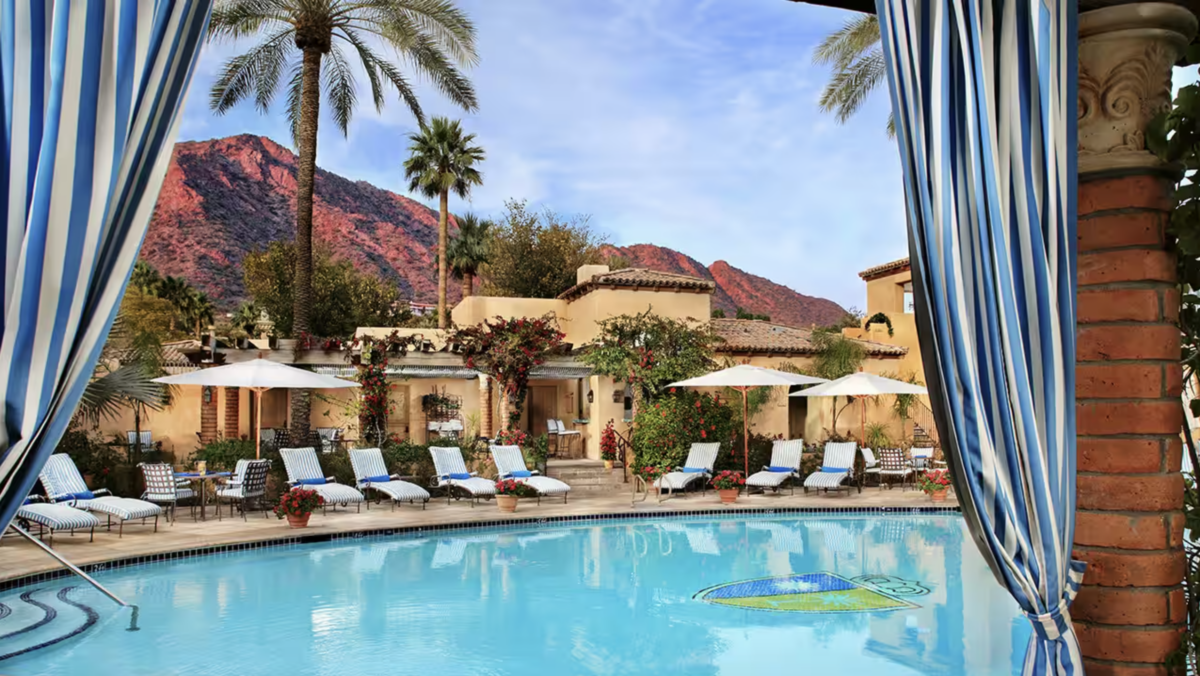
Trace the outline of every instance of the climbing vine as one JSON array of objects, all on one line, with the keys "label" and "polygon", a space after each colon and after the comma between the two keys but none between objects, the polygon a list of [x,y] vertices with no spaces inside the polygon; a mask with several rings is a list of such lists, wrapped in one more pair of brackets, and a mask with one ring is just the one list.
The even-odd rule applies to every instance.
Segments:
[{"label": "climbing vine", "polygon": [[889,337],[894,335],[893,325],[889,317],[884,312],[877,312],[866,320],[863,329],[868,332],[872,324],[876,324],[883,323],[887,328]]},{"label": "climbing vine", "polygon": [[509,403],[507,426],[511,429],[516,427],[520,419],[531,372],[535,367],[544,363],[549,355],[563,346],[564,333],[560,330],[553,313],[539,318],[517,318],[507,319],[502,317],[458,330],[453,337],[466,360],[466,367],[480,371],[495,379]]}]

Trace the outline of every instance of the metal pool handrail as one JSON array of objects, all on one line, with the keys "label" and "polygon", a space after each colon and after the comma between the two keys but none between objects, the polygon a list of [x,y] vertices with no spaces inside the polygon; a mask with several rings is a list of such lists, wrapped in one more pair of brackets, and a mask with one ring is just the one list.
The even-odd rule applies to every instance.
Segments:
[{"label": "metal pool handrail", "polygon": [[83,579],[95,588],[120,606],[131,608],[130,624],[126,631],[138,631],[139,606],[127,603],[118,597],[82,570],[16,524],[9,524],[11,528],[57,561],[70,571]]}]

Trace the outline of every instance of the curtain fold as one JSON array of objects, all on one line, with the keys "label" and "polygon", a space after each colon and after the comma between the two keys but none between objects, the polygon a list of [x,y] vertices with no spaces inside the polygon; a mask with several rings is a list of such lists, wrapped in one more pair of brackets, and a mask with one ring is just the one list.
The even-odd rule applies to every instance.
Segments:
[{"label": "curtain fold", "polygon": [[144,237],[169,161],[185,96],[207,27],[212,0],[0,0],[0,82],[4,96],[0,114],[0,211],[8,228],[0,244],[0,285],[4,306],[0,321],[0,389],[5,397],[0,416],[0,523],[7,525],[65,430],[94,369]]},{"label": "curtain fold", "polygon": [[926,375],[940,434],[970,531],[993,572],[1024,610],[1035,630],[1024,661],[1024,674],[1082,674],[1084,668],[1068,610],[1084,575],[1084,563],[1071,560],[1075,506],[1075,291],[1077,3],[1053,0],[876,0],[904,175],[918,327]]}]

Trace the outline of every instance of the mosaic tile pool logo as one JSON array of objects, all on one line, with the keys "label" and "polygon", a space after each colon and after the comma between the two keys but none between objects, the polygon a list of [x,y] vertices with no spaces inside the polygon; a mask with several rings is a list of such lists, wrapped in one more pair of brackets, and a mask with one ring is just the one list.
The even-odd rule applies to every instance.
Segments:
[{"label": "mosaic tile pool logo", "polygon": [[922,596],[929,593],[929,589],[919,583],[889,576],[873,575],[850,579],[824,572],[763,578],[728,583],[708,588],[695,594],[693,598],[700,601],[739,608],[783,612],[826,613],[887,611],[920,607],[902,597]]}]

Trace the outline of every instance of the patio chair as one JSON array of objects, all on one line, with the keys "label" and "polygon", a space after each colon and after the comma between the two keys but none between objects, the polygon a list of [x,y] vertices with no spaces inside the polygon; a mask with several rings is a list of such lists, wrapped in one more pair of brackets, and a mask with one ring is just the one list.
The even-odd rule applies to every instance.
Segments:
[{"label": "patio chair", "polygon": [[472,508],[479,498],[489,498],[495,495],[495,482],[479,477],[477,473],[468,471],[459,447],[439,447],[433,446],[429,448],[437,474],[430,483],[446,490],[447,502],[457,497],[456,491],[466,493],[470,498]]},{"label": "patio chair", "polygon": [[322,452],[327,454],[332,452],[336,449],[336,444],[340,437],[341,430],[337,428],[317,428],[317,433],[320,439],[321,443]]},{"label": "patio chair", "polygon": [[123,525],[127,520],[140,519],[144,522],[147,518],[154,517],[154,529],[157,533],[158,518],[163,513],[160,506],[142,500],[112,496],[107,489],[89,490],[70,456],[62,453],[51,455],[38,477],[48,497],[52,502],[66,504],[75,508],[106,515],[108,529],[111,530],[111,523],[114,518],[119,521],[119,537],[123,536]]},{"label": "patio chair", "polygon": [[[234,502],[239,503],[245,522],[250,505],[256,501],[260,502],[265,498],[266,486],[270,463],[265,459],[256,460],[240,459],[237,464],[234,473],[227,482],[217,487],[216,491],[218,520],[221,518],[221,500],[229,501],[232,515]],[[266,508],[262,511],[265,519],[268,515]]]},{"label": "patio chair", "polygon": [[261,443],[264,447],[269,446],[276,446],[277,430],[273,428],[263,428],[259,431]]},{"label": "patio chair", "polygon": [[358,510],[361,511],[361,504],[365,499],[362,493],[352,487],[336,483],[335,477],[323,475],[314,447],[303,447],[301,448],[281,448],[280,452],[288,478],[288,484],[294,488],[301,487],[315,491],[325,500],[322,509],[324,515],[326,506],[355,504]]},{"label": "patio chair", "polygon": [[127,430],[127,442],[131,453],[136,450],[140,439],[141,453],[150,452],[156,450],[153,443],[152,434],[151,430],[143,430],[139,432],[134,430]]},{"label": "patio chair", "polygon": [[911,462],[911,466],[917,473],[931,468],[933,463],[934,451],[933,447],[914,447],[910,449]]},{"label": "patio chair", "polygon": [[881,490],[884,478],[889,479],[888,487],[891,488],[894,478],[900,478],[902,485],[905,490],[909,481],[915,472],[908,462],[903,451],[899,449],[880,449],[880,469],[878,473]]},{"label": "patio chair", "polygon": [[560,443],[566,441],[566,451],[569,457],[571,453],[571,445],[574,440],[583,438],[580,430],[572,430],[567,428],[562,420],[555,420],[558,438]]},{"label": "patio chair", "polygon": [[748,477],[746,483],[747,487],[756,487],[761,489],[765,492],[768,488],[774,491],[778,491],[785,481],[791,480],[792,493],[794,494],[794,483],[800,476],[802,458],[804,447],[804,442],[801,438],[794,440],[776,440],[773,444],[770,465]]},{"label": "patio chair", "polygon": [[[832,489],[836,491],[844,487],[849,492],[850,485],[842,486],[851,480],[854,472],[854,464],[857,446],[856,442],[828,442],[825,446],[823,461],[821,469],[809,475],[804,482],[805,494],[811,489],[828,491]],[[861,484],[858,489],[861,493]]]},{"label": "patio chair", "polygon": [[511,479],[530,486],[537,492],[539,505],[541,497],[563,495],[564,504],[572,487],[557,479],[543,476],[536,470],[528,470],[521,449],[517,446],[493,446],[489,448],[501,481]]},{"label": "patio chair", "polygon": [[38,524],[38,537],[43,538],[43,533],[49,532],[48,546],[53,546],[53,538],[56,531],[68,531],[73,535],[75,530],[89,529],[89,542],[94,541],[94,529],[101,524],[95,516],[85,511],[63,504],[56,504],[37,501],[32,495],[18,508],[15,517],[28,529],[30,524]]},{"label": "patio chair", "polygon": [[169,505],[168,520],[169,524],[173,525],[177,519],[177,507],[180,500],[192,499],[196,497],[195,491],[189,487],[180,487],[176,479],[174,469],[168,463],[141,463],[137,466],[142,472],[145,485],[145,490],[141,496],[142,500],[160,505]]},{"label": "patio chair", "polygon": [[391,475],[387,472],[381,450],[377,448],[351,449],[349,455],[358,487],[362,491],[374,490],[391,498],[393,511],[397,502],[406,501],[413,503],[421,501],[423,510],[430,497],[429,492],[417,485],[401,480],[399,475]]},{"label": "patio chair", "polygon": [[863,447],[861,451],[864,460],[863,479],[864,486],[869,478],[875,478],[877,485],[880,483],[880,464],[872,449]]},{"label": "patio chair", "polygon": [[656,480],[655,485],[661,490],[665,488],[672,493],[686,489],[690,484],[697,480],[701,482],[702,490],[706,490],[707,480],[711,477],[718,452],[720,448],[720,443],[693,443],[683,466],[679,467]]}]

